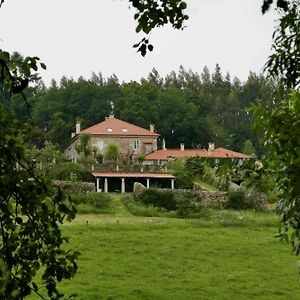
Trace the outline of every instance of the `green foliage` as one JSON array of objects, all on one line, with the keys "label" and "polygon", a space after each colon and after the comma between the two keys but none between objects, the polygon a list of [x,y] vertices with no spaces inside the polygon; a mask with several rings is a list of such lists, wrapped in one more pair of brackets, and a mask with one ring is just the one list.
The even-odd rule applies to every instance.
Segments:
[{"label": "green foliage", "polygon": [[77,145],[76,143],[76,152],[77,150],[78,154],[83,153],[84,157],[86,158],[91,155],[93,150],[89,145],[91,139],[91,135],[89,134],[80,134],[80,141]]},{"label": "green foliage", "polygon": [[208,219],[211,215],[211,209],[200,204],[196,204],[193,200],[188,193],[184,194],[178,194],[176,197],[176,216],[182,218],[195,218]]},{"label": "green foliage", "polygon": [[232,191],[228,193],[228,201],[225,206],[226,208],[231,209],[239,209],[237,210],[252,208],[256,208],[252,206],[246,199],[246,194],[245,190],[241,189],[240,189],[236,191]]},{"label": "green foliage", "polygon": [[62,163],[65,159],[63,154],[60,150],[58,146],[49,141],[46,141],[44,147],[40,149],[34,147],[26,149],[26,153],[25,154],[28,160],[30,160],[37,163],[47,164],[48,163]]},{"label": "green foliage", "polygon": [[[166,24],[171,24],[173,28],[178,29],[183,29],[184,21],[188,19],[187,15],[183,13],[187,6],[185,2],[181,0],[166,0],[162,1],[158,0],[149,1],[129,0],[129,1],[136,10],[134,18],[139,23],[136,27],[136,33],[142,31],[146,34],[149,35],[152,30],[156,27],[162,26]],[[149,39],[144,37],[140,42],[134,45],[135,48],[138,48],[138,52],[140,52],[142,56],[146,55],[147,51],[153,51],[153,45],[149,44]]]},{"label": "green foliage", "polygon": [[299,134],[300,130],[300,93],[297,91],[292,91],[288,99],[281,101],[280,105],[269,104],[269,106],[265,108],[258,104],[252,108],[257,120],[260,120],[256,124],[257,129],[264,132],[264,142],[268,150],[266,158],[264,162],[267,170],[275,180],[277,186],[280,199],[277,206],[277,210],[280,216],[282,224],[280,231],[280,236],[285,239],[290,241],[296,254],[300,253],[300,223],[299,219],[300,203],[300,138]]},{"label": "green foliage", "polygon": [[176,208],[176,201],[174,193],[168,190],[147,189],[144,189],[140,194],[137,199],[139,201],[147,205],[152,205],[155,207],[160,207],[165,209],[169,211],[177,209]]},{"label": "green foliage", "polygon": [[126,195],[122,196],[122,202],[125,206],[128,211],[135,216],[152,217],[176,217],[176,213],[172,211],[168,211],[165,209],[161,207],[152,205],[153,204],[147,204],[147,205],[139,201],[137,201],[130,195]]},{"label": "green foliage", "polygon": [[49,176],[52,179],[63,180],[78,181],[93,182],[94,180],[91,174],[90,173],[90,169],[89,169],[78,163],[70,162],[66,162],[62,164],[54,164],[46,165],[42,168],[44,169],[45,175]]},{"label": "green foliage", "polygon": [[[102,193],[90,192],[88,193],[75,193],[71,194],[71,197],[74,202],[77,205],[78,209],[78,205],[83,204],[89,205],[97,209],[91,212],[94,213],[106,212],[112,205],[112,198],[110,195]],[[80,209],[79,209],[79,213],[80,213]]]},{"label": "green foliage", "polygon": [[254,156],[256,153],[255,149],[252,142],[248,139],[244,142],[244,144],[242,149],[242,153]]},{"label": "green foliage", "polygon": [[186,173],[176,172],[178,173],[174,173],[174,175],[176,178],[175,182],[175,186],[176,188],[185,189],[193,189],[194,186],[193,179],[190,174]]},{"label": "green foliage", "polygon": [[145,154],[143,153],[139,153],[137,157],[137,160],[140,165],[142,165],[145,159]]},{"label": "green foliage", "polygon": [[[0,50],[0,166],[0,223],[1,227],[0,262],[0,274],[1,280],[0,299],[21,299],[33,292],[39,295],[39,288],[34,278],[39,269],[42,274],[42,282],[50,299],[57,299],[63,296],[57,289],[57,283],[65,279],[70,279],[75,275],[77,268],[76,260],[79,253],[67,249],[68,238],[62,236],[60,225],[65,220],[74,220],[76,210],[72,202],[61,190],[52,188],[49,181],[45,177],[39,176],[31,162],[26,159],[24,145],[28,144],[31,140],[33,129],[31,122],[24,123],[16,117],[11,106],[10,96],[14,94],[22,94],[30,81],[34,79],[38,66],[38,57],[24,57],[13,55]],[[41,67],[45,67],[42,63]]]},{"label": "green foliage", "polygon": [[169,170],[176,178],[175,182],[175,186],[176,188],[187,189],[192,189],[194,185],[193,180],[195,176],[190,170],[185,167],[185,160],[183,159],[177,159],[173,161],[171,161],[168,165]]},{"label": "green foliage", "polygon": [[285,87],[290,88],[300,88],[300,22],[300,5],[299,0],[291,0],[289,1],[277,1],[280,2],[284,2],[285,6],[278,9],[281,16],[279,21],[279,25],[273,35],[273,43],[272,48],[274,52],[269,58],[265,66],[270,76],[278,78]]},{"label": "green foliage", "polygon": [[97,153],[95,156],[96,162],[100,164],[103,163],[104,155],[101,153]]},{"label": "green foliage", "polygon": [[204,163],[205,163],[204,159],[198,156],[194,156],[196,157],[187,157],[185,161],[185,168],[189,171],[194,175],[196,176],[200,176],[203,175]]},{"label": "green foliage", "polygon": [[120,157],[119,145],[118,144],[110,143],[107,146],[105,153],[105,158],[109,160],[117,161]]}]

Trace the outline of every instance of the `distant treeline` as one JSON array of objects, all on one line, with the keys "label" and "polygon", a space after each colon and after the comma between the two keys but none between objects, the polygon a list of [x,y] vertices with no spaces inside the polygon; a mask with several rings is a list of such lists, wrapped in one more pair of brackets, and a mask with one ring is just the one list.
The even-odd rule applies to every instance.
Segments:
[{"label": "distant treeline", "polygon": [[14,100],[17,113],[25,117],[32,117],[46,138],[58,144],[62,148],[70,137],[70,132],[74,131],[76,120],[81,120],[82,129],[102,121],[111,111],[110,101],[114,103],[114,113],[116,117],[148,129],[150,123],[155,124],[156,131],[161,134],[160,142],[165,137],[167,148],[178,147],[180,143],[185,143],[186,147],[207,147],[208,142],[215,142],[217,146],[224,147],[239,151],[243,149],[245,142],[250,140],[256,149],[257,154],[262,155],[262,150],[257,136],[252,129],[252,117],[245,109],[256,100],[264,102],[270,100],[274,88],[272,83],[261,75],[250,73],[247,81],[243,83],[237,78],[232,79],[228,73],[223,77],[220,67],[217,65],[212,75],[206,66],[200,74],[188,71],[181,67],[177,73],[173,71],[163,79],[154,68],[147,78],[143,78],[138,82],[120,83],[115,75],[104,79],[102,74],[92,74],[91,78],[87,80],[81,77],[77,80],[63,77],[58,85],[53,79],[49,89],[41,82],[27,91],[27,99],[31,106],[29,113],[24,104],[20,105],[20,101]]}]

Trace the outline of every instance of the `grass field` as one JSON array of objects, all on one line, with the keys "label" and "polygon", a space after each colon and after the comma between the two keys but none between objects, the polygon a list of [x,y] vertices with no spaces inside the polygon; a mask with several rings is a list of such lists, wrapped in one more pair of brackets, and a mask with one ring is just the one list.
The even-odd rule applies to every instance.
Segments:
[{"label": "grass field", "polygon": [[[78,299],[226,299],[300,299],[300,283],[296,264],[297,258],[290,254],[288,246],[279,242],[274,236],[276,232],[276,217],[270,213],[215,211],[209,219],[193,220],[134,217],[127,213],[116,200],[117,213],[113,215],[79,215],[73,223],[64,225],[63,232],[70,237],[70,247],[81,252],[78,273],[73,280],[64,282],[61,287],[62,291],[67,294],[78,293]],[[27,299],[39,299],[33,296]]]}]

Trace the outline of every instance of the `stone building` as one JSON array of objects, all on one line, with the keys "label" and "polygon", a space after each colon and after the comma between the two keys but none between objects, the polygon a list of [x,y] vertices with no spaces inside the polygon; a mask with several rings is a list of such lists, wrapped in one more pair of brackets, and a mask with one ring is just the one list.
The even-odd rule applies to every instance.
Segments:
[{"label": "stone building", "polygon": [[72,161],[77,161],[79,155],[76,149],[76,145],[80,143],[80,136],[87,133],[91,138],[89,144],[89,146],[98,150],[98,152],[104,154],[109,143],[118,144],[121,157],[133,159],[140,153],[147,154],[157,151],[157,141],[159,134],[154,131],[154,125],[150,124],[149,130],[124,121],[116,118],[112,114],[108,117],[106,117],[104,121],[83,130],[81,130],[79,122],[76,125],[76,132],[71,133],[71,139],[68,143],[65,149],[65,156]]}]

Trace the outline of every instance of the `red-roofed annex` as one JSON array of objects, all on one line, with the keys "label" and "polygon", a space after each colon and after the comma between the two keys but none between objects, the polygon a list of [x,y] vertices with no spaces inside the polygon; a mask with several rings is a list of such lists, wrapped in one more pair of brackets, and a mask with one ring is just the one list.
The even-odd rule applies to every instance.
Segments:
[{"label": "red-roofed annex", "polygon": [[216,159],[245,159],[250,158],[250,156],[242,153],[237,152],[223,148],[215,148],[215,143],[209,143],[208,149],[185,149],[184,144],[181,144],[179,149],[168,149],[166,148],[164,139],[163,138],[162,149],[153,152],[147,155],[145,159],[145,164],[150,165],[154,164],[163,166],[169,161],[179,158],[198,156],[198,157]]}]

